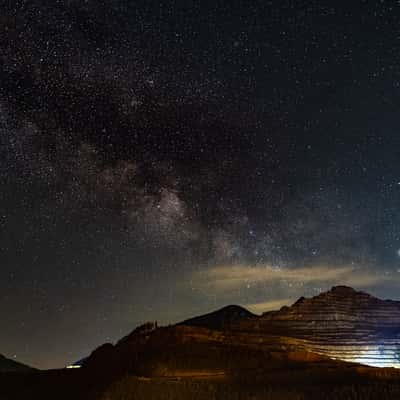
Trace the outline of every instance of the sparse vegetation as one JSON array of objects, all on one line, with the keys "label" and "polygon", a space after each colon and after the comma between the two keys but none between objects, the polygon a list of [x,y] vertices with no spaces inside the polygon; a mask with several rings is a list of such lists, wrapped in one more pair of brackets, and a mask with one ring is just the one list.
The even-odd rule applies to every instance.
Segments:
[{"label": "sparse vegetation", "polygon": [[246,400],[362,400],[392,400],[400,398],[400,382],[369,382],[329,384],[319,384],[318,379],[294,384],[289,381],[286,385],[269,383],[265,384],[250,381],[246,382],[241,381],[236,383],[226,382],[183,380],[184,381],[143,381],[133,377],[125,377],[113,385],[102,395],[101,400],[132,400],[141,399],[164,400]]}]

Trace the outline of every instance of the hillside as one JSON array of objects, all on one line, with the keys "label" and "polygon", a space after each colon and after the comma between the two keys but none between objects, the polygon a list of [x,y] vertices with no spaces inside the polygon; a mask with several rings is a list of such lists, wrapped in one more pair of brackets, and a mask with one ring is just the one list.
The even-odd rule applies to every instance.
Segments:
[{"label": "hillside", "polygon": [[85,360],[81,369],[40,372],[29,374],[0,374],[0,399],[23,399],[27,397],[44,399],[76,399],[127,400],[140,398],[163,399],[222,399],[229,398],[262,400],[348,399],[396,399],[400,397],[400,369],[364,367],[357,362],[397,366],[396,362],[400,312],[399,302],[378,299],[368,294],[343,286],[338,286],[310,299],[302,298],[291,306],[257,316],[238,306],[231,306],[164,328],[150,322],[138,327],[115,344],[108,343],[99,347]]},{"label": "hillside", "polygon": [[381,300],[366,293],[357,291],[349,287],[343,286],[337,286],[310,299],[302,298],[290,307],[283,307],[280,311],[267,312],[253,322],[241,322],[240,329],[262,332],[266,334],[281,335],[303,340],[306,348],[310,351],[347,361],[353,361],[374,366],[400,367],[400,302],[389,300]]},{"label": "hillside", "polygon": [[[240,306],[228,306],[214,312],[186,320],[173,326],[158,328],[156,324],[148,323],[136,329],[114,346],[110,344],[101,347],[84,363],[100,369],[105,365],[109,366],[116,365],[116,369],[126,368],[139,373],[138,369],[149,374],[151,369],[169,368],[171,361],[178,367],[186,368],[188,363],[199,368],[211,368],[217,365],[225,370],[231,371],[246,365],[251,369],[257,357],[266,358],[274,361],[294,358],[307,360],[324,357],[376,366],[400,366],[400,302],[389,300],[381,300],[370,295],[345,286],[338,286],[309,299],[301,298],[291,306],[256,316]],[[243,352],[254,352],[251,357],[243,357]]]},{"label": "hillside", "polygon": [[7,358],[0,354],[0,372],[19,371],[25,372],[27,371],[31,371],[34,369],[26,365]]},{"label": "hillside", "polygon": [[[382,300],[363,292],[358,291],[346,286],[335,286],[330,290],[311,298],[301,298],[290,307],[286,306],[277,311],[266,312],[259,317],[252,315],[242,318],[231,318],[218,328],[234,332],[247,332],[249,341],[255,335],[263,338],[272,337],[284,337],[298,349],[346,361],[350,361],[378,367],[400,367],[400,302],[391,300]],[[221,310],[185,321],[182,324],[209,328],[215,326],[217,321],[221,320]]]}]

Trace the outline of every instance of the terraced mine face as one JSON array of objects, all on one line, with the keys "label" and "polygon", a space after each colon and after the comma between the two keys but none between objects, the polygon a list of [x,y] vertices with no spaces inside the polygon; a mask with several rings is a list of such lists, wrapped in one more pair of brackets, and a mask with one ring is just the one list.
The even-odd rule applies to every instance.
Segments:
[{"label": "terraced mine face", "polygon": [[175,325],[160,328],[155,324],[149,323],[137,328],[130,334],[119,341],[115,346],[108,344],[100,347],[85,361],[85,367],[94,370],[104,371],[104,366],[117,373],[134,373],[140,376],[169,376],[177,371],[196,371],[200,374],[233,374],[263,369],[286,368],[291,363],[320,363],[333,366],[344,364],[332,362],[332,359],[359,363],[372,366],[400,368],[400,302],[378,299],[368,294],[343,286],[336,286],[329,291],[309,299],[301,298],[291,306],[257,316],[238,306],[228,306],[214,312],[190,319]]},{"label": "terraced mine face", "polygon": [[400,368],[400,302],[388,300],[381,300],[362,292],[358,292],[349,287],[337,286],[331,290],[309,299],[300,298],[292,307],[284,307],[279,311],[265,313],[258,319],[240,323],[242,325],[264,333],[295,338],[301,346],[310,351],[337,359],[382,367],[395,367]]}]

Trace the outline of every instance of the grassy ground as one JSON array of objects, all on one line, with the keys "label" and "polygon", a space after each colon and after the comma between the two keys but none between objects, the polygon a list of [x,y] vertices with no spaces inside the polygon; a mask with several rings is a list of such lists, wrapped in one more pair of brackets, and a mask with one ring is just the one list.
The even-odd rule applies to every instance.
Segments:
[{"label": "grassy ground", "polygon": [[400,373],[396,370],[367,368],[353,365],[339,366],[321,363],[309,365],[288,365],[284,368],[273,368],[257,370],[238,370],[229,372],[219,371],[158,369],[163,373],[159,376],[143,376],[125,375],[111,380],[80,370],[69,371],[65,370],[27,373],[28,374],[14,373],[0,374],[0,400],[72,400],[148,400],[277,400],[334,400],[338,399],[349,400],[400,400]]}]

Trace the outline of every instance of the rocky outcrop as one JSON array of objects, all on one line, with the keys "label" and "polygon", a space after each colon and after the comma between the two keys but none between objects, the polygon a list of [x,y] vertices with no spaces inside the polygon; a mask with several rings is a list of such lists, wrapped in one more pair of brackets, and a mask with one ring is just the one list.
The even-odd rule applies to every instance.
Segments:
[{"label": "rocky outcrop", "polygon": [[242,338],[245,342],[252,343],[257,342],[269,351],[274,351],[279,342],[279,350],[283,346],[290,351],[306,351],[341,360],[356,362],[374,366],[385,366],[400,367],[400,301],[382,300],[365,293],[346,286],[335,286],[330,290],[311,298],[302,297],[290,307],[285,306],[278,311],[267,312],[258,317],[237,306],[230,306],[218,311],[188,320],[182,323],[186,325],[205,327],[209,329],[222,329],[226,331],[246,333]]},{"label": "rocky outcrop", "polygon": [[400,367],[400,302],[389,300],[381,300],[366,293],[356,291],[350,287],[342,286],[337,286],[328,291],[309,299],[301,298],[290,307],[283,307],[280,311],[267,312],[252,323],[241,324],[241,329],[262,332],[266,334],[284,336],[298,339],[310,351],[346,361],[353,361],[376,366],[391,366]]},{"label": "rocky outcrop", "polygon": [[234,374],[239,370],[246,370],[287,365],[293,362],[325,362],[331,359],[354,362],[376,366],[389,366],[400,367],[400,302],[379,299],[345,286],[337,286],[312,298],[301,298],[291,306],[257,316],[238,306],[228,306],[214,312],[193,318],[168,327],[158,327],[156,323],[147,323],[137,328],[115,345],[107,344],[96,350],[84,363],[85,368],[105,375],[131,373],[144,376],[161,375],[166,371],[187,369],[192,370],[224,370]]}]

